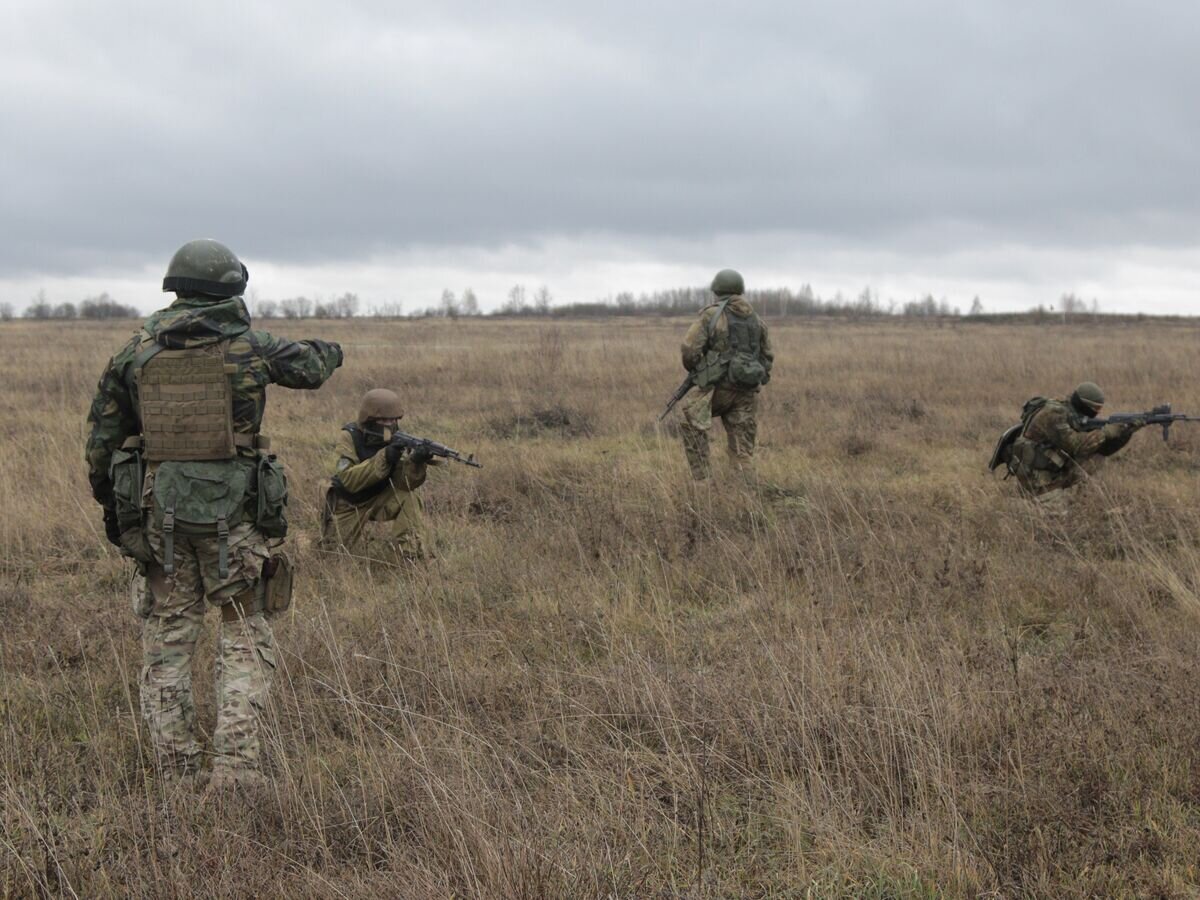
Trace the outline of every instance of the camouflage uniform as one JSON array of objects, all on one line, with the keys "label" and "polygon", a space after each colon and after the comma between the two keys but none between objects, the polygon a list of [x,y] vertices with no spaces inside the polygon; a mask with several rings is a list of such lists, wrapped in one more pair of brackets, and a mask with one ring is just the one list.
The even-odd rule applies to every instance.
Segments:
[{"label": "camouflage uniform", "polygon": [[[711,475],[709,438],[713,417],[720,417],[726,431],[728,456],[733,466],[744,471],[748,469],[755,448],[757,425],[758,387],[746,387],[735,384],[726,376],[685,403],[681,431],[685,452],[693,478],[703,480]],[[731,296],[705,307],[687,333],[681,348],[682,364],[690,372],[696,371],[710,351],[729,352],[729,315],[741,318],[757,317],[749,303],[742,296]],[[758,320],[761,331],[760,361],[768,374],[773,363],[773,356],[765,324]],[[723,301],[728,301],[725,315],[718,316]]]},{"label": "camouflage uniform", "polygon": [[[119,542],[135,557],[146,575],[137,610],[143,615],[143,665],[140,688],[142,710],[154,748],[163,767],[182,774],[196,771],[202,751],[195,735],[190,665],[207,603],[222,608],[216,667],[218,717],[214,737],[214,769],[255,771],[262,757],[259,724],[276,658],[274,639],[263,609],[262,564],[268,557],[268,538],[257,525],[253,498],[246,497],[244,521],[232,526],[225,542],[214,535],[172,534],[174,574],[164,572],[166,537],[155,508],[154,483],[163,463],[147,463],[142,489],[143,527],[122,529]],[[224,343],[224,359],[229,376],[234,436],[242,436],[234,458],[212,463],[231,473],[237,466],[257,471],[261,456],[252,437],[261,427],[268,383],[309,390],[319,387],[342,362],[339,345],[316,340],[292,342],[250,328],[250,318],[241,297],[184,297],[149,318],[140,333],[112,358],[102,376],[88,418],[92,430],[85,450],[94,497],[104,506],[109,539],[114,541],[113,512],[116,502],[110,464],[120,448],[143,431],[135,372],[143,349],[152,342],[172,351]]]},{"label": "camouflage uniform", "polygon": [[[1018,482],[1027,495],[1041,498],[1076,484],[1098,465],[1101,460],[1123,448],[1137,429],[1137,425],[1112,423],[1090,430],[1084,430],[1084,417],[1066,400],[1047,400],[1041,408],[1033,414],[1012,448]],[[1059,501],[1047,499],[1045,503],[1048,509],[1060,509]]]},{"label": "camouflage uniform", "polygon": [[[329,466],[333,482],[326,499],[326,511],[322,523],[322,549],[343,549],[356,555],[387,559],[398,556],[404,559],[423,559],[431,554],[423,520],[423,507],[416,491],[426,480],[428,463],[415,461],[407,454],[394,464],[388,462],[385,451],[387,440],[361,437],[361,448],[356,446],[352,428],[362,428],[362,423],[352,423],[340,432]],[[370,527],[374,522],[382,525],[377,529]]]}]

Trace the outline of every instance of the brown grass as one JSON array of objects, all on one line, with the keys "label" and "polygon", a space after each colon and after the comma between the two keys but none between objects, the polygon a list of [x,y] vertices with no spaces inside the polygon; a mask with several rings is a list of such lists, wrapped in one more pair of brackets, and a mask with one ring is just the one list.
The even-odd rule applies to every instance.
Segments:
[{"label": "brown grass", "polygon": [[[1027,397],[1095,378],[1122,410],[1167,401],[1200,412],[1195,326],[918,327],[898,323],[777,325],[778,374],[763,396],[759,490],[745,493],[721,468],[712,493],[692,489],[677,442],[652,421],[681,373],[675,355],[684,322],[530,323],[525,322],[285,323],[279,332],[342,340],[349,363],[318,393],[271,389],[266,426],[292,473],[294,540],[303,574],[294,608],[277,625],[283,664],[272,698],[273,797],[254,808],[166,792],[147,757],[136,706],[139,633],[125,594],[126,566],[105,544],[81,465],[84,414],[98,374],[128,326],[13,323],[0,328],[0,612],[0,891],[4,896],[639,897],[1193,896],[1200,881],[1200,672],[1195,634],[1200,606],[1200,488],[1195,477],[1200,434],[1180,426],[1168,446],[1146,431],[1081,494],[1072,524],[1045,522],[983,471],[992,442]],[[440,559],[423,573],[364,567],[318,554],[311,545],[326,452],[367,387],[402,388],[411,430],[478,453],[485,469],[441,468],[424,490]],[[200,722],[212,728],[211,633],[196,668]]]}]

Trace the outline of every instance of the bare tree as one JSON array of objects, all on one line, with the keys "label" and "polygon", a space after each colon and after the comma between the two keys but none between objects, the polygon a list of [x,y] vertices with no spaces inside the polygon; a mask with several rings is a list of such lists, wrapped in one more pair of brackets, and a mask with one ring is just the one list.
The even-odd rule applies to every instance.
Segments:
[{"label": "bare tree", "polygon": [[544,284],[539,287],[534,296],[534,307],[537,313],[543,315],[548,314],[553,297],[548,287]]},{"label": "bare tree", "polygon": [[52,308],[47,299],[44,289],[38,291],[30,304],[25,310],[23,314],[25,318],[40,319],[49,319],[52,314]]},{"label": "bare tree", "polygon": [[346,292],[334,302],[337,318],[351,318],[356,315],[359,307],[359,299],[357,295],[351,292]]},{"label": "bare tree", "polygon": [[480,315],[479,303],[476,294],[469,286],[463,293],[461,300],[461,306],[462,314],[468,316],[476,316]]},{"label": "bare tree", "polygon": [[459,308],[457,299],[454,293],[448,289],[444,289],[440,298],[439,311],[439,315],[455,319],[459,316]]},{"label": "bare tree", "polygon": [[528,308],[526,304],[526,290],[524,285],[516,284],[508,291],[508,299],[500,311],[500,313],[518,315],[527,312]]},{"label": "bare tree", "polygon": [[1061,311],[1064,323],[1072,315],[1083,313],[1087,311],[1087,305],[1085,301],[1073,293],[1067,293],[1061,296],[1060,305]]}]

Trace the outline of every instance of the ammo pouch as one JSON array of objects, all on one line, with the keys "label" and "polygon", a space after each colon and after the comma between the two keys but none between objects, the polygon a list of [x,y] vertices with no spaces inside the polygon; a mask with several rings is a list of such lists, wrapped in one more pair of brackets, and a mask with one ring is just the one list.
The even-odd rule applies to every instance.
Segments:
[{"label": "ammo pouch", "polygon": [[127,556],[144,566],[155,561],[146,535],[142,499],[145,469],[141,451],[137,448],[127,449],[122,448],[115,451],[112,457],[109,473],[113,488],[113,494],[122,551]]},{"label": "ammo pouch", "polygon": [[276,551],[263,564],[262,574],[264,585],[264,611],[268,616],[280,613],[287,610],[291,604],[294,570],[290,559],[286,554]]},{"label": "ammo pouch", "polygon": [[701,362],[694,371],[694,382],[697,389],[701,391],[718,383],[724,378],[728,368],[727,362],[718,350],[708,350]]},{"label": "ammo pouch", "polygon": [[228,577],[228,538],[230,529],[242,522],[245,503],[248,495],[249,468],[234,461],[164,461],[156,472],[153,489],[155,523],[161,530],[163,538],[163,569],[168,576],[174,573],[174,537],[176,533],[197,536],[218,536],[218,571],[221,578]]},{"label": "ammo pouch", "polygon": [[286,536],[288,525],[286,517],[288,496],[288,485],[283,467],[274,455],[260,454],[257,464],[255,480],[256,508],[255,524],[257,528],[270,538],[282,538]]},{"label": "ammo pouch", "polygon": [[142,492],[145,472],[141,453],[139,449],[117,449],[112,455],[109,472],[110,479],[112,483],[118,526],[122,532],[130,528],[141,527],[143,523]]},{"label": "ammo pouch", "polygon": [[766,384],[769,379],[769,375],[759,359],[745,353],[735,353],[730,361],[728,368],[728,379],[736,385],[745,388],[751,388]]},{"label": "ammo pouch", "polygon": [[1065,468],[1069,461],[1065,454],[1056,449],[1022,437],[1015,442],[1008,463],[1010,471],[1016,472],[1020,469],[1031,471],[1043,471],[1058,472]]}]

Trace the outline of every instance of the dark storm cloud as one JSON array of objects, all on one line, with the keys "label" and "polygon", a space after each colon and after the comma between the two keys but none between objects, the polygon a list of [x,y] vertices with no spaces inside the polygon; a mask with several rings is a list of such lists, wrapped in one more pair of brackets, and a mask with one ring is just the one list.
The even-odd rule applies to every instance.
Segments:
[{"label": "dark storm cloud", "polygon": [[0,162],[0,273],[67,272],[126,267],[169,254],[184,236],[218,234],[252,257],[315,264],[414,246],[484,246],[590,233],[687,239],[761,230],[804,232],[837,242],[947,250],[983,240],[1080,246],[1131,243],[1166,245],[1197,240],[1200,193],[1192,159],[1200,129],[1192,88],[1200,79],[1194,44],[1200,11],[1189,4],[1042,4],[1011,2],[744,3],[709,12],[691,3],[394,4],[107,4],[17,1],[0,12],[0,117],[6,136]]}]

